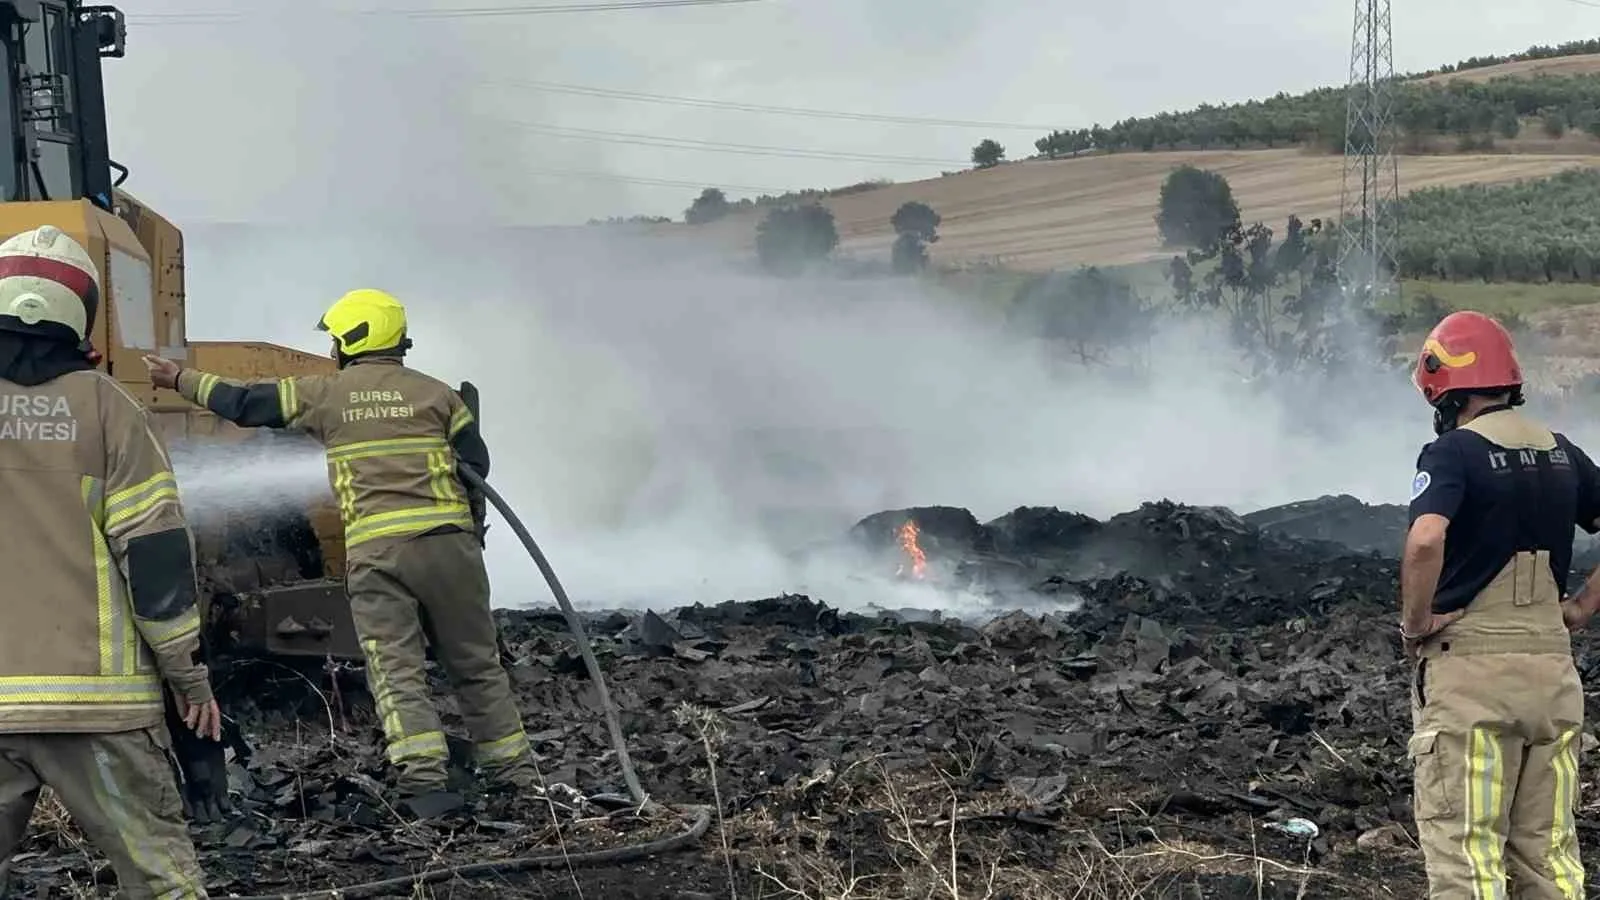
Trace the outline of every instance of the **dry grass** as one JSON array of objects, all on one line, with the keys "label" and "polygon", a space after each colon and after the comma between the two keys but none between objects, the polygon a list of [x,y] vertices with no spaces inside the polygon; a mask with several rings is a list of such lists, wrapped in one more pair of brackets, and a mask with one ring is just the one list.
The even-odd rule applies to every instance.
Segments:
[{"label": "dry grass", "polygon": [[1600,374],[1600,308],[1600,304],[1543,310],[1528,316],[1529,333],[1518,339],[1519,356],[1523,361],[1530,394],[1564,396],[1583,380]]},{"label": "dry grass", "polygon": [[1502,77],[1533,77],[1539,75],[1570,76],[1600,73],[1600,54],[1589,54],[1546,59],[1516,61],[1493,66],[1431,76],[1417,81],[1424,83],[1446,83],[1457,80],[1479,83]]},{"label": "dry grass", "polygon": [[[913,200],[928,203],[942,215],[941,240],[930,249],[937,264],[999,263],[1020,270],[1037,271],[1079,264],[1113,265],[1163,259],[1173,254],[1160,246],[1154,218],[1160,185],[1172,168],[1188,162],[1226,175],[1246,217],[1280,227],[1291,213],[1308,219],[1337,212],[1342,178],[1342,158],[1294,149],[1119,154],[1071,160],[1029,161],[828,199],[841,237],[840,252],[887,259],[893,234],[888,221],[901,204]],[[1574,167],[1600,167],[1600,154],[1402,156],[1399,175],[1405,190],[1546,176]],[[682,239],[709,240],[752,253],[755,229],[765,211],[740,213],[708,226],[661,226],[656,233]]]},{"label": "dry grass", "polygon": [[738,900],[737,881],[734,873],[733,860],[717,765],[718,751],[726,740],[728,735],[725,723],[716,711],[684,702],[674,710],[674,716],[679,725],[689,727],[695,732],[705,753],[708,779],[713,793],[715,814],[721,846],[721,853],[728,880],[730,900]]},{"label": "dry grass", "polygon": [[[1018,798],[996,793],[964,799],[950,773],[926,766],[895,770],[876,760],[853,766],[835,778],[827,774],[793,792],[810,797],[820,809],[849,810],[849,820],[864,830],[839,835],[820,817],[796,817],[779,825],[768,816],[753,813],[739,822],[747,859],[763,884],[760,895],[805,900],[988,900],[1010,896],[1042,900],[1125,900],[1173,895],[1174,882],[1219,875],[1240,876],[1262,887],[1268,880],[1296,884],[1302,893],[1311,881],[1328,877],[1314,869],[1184,841],[1164,839],[1144,828],[1139,840],[1112,848],[1092,833],[1061,828],[1035,840],[1033,853],[1015,832],[1027,826],[1003,821],[1006,815],[1027,805]],[[979,820],[1003,824],[981,828]]]},{"label": "dry grass", "polygon": [[71,819],[70,815],[54,791],[46,785],[42,790],[30,821],[30,832],[48,837],[55,845],[61,848],[87,852],[88,845],[85,836]]},{"label": "dry grass", "polygon": [[[30,832],[43,838],[56,849],[81,857],[86,867],[93,871],[97,866],[105,864],[103,858],[91,846],[53,790],[47,786],[42,789],[30,822]],[[65,873],[67,883],[61,887],[72,900],[88,900],[99,896],[92,880],[86,884],[79,884],[72,873]]]}]

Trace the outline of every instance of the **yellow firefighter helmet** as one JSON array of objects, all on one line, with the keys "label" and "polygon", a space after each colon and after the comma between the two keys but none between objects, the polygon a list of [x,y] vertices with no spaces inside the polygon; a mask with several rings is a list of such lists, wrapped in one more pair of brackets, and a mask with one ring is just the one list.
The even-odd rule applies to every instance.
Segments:
[{"label": "yellow firefighter helmet", "polygon": [[390,294],[376,289],[363,288],[348,292],[334,303],[318,322],[317,329],[331,333],[341,354],[347,357],[389,350],[409,348],[410,342],[406,336],[407,325],[404,306]]},{"label": "yellow firefighter helmet", "polygon": [[98,271],[90,254],[80,243],[56,227],[46,225],[14,235],[0,244],[0,329],[50,336],[53,332],[63,339],[68,339],[67,331],[78,341],[85,341],[95,319],[100,295]]}]

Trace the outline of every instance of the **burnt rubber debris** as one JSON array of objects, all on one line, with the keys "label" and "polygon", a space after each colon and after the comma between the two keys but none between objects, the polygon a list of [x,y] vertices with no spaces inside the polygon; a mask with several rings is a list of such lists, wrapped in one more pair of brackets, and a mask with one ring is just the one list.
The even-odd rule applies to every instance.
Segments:
[{"label": "burnt rubber debris", "polygon": [[[499,611],[503,644],[548,787],[545,797],[480,796],[462,771],[463,806],[426,820],[404,817],[384,800],[384,765],[359,670],[238,662],[218,682],[254,753],[233,763],[234,816],[195,829],[213,896],[284,896],[388,879],[387,896],[656,898],[757,897],[1281,897],[1416,896],[1426,888],[1410,814],[1408,677],[1394,625],[1404,508],[1326,497],[1238,516],[1230,510],[1157,502],[1103,521],[1051,508],[1022,508],[985,524],[957,507],[896,510],[869,516],[833,546],[812,549],[874,579],[920,582],[928,592],[992,602],[993,613],[960,619],[927,610],[852,613],[799,594],[728,604],[586,616],[643,785],[663,804],[703,804],[720,810],[682,849],[669,842],[694,823],[629,799],[583,662],[558,610]],[[13,876],[18,897],[82,897],[112,876],[57,808],[45,803]],[[1591,753],[1584,753],[1584,854],[1600,855]],[[1600,640],[1576,636],[1585,681],[1600,664]],[[574,861],[492,872],[495,861],[550,856]],[[603,851],[669,840],[643,860]],[[1574,570],[1579,579],[1600,556],[1585,542]],[[461,733],[446,693],[439,694],[447,725]]]}]

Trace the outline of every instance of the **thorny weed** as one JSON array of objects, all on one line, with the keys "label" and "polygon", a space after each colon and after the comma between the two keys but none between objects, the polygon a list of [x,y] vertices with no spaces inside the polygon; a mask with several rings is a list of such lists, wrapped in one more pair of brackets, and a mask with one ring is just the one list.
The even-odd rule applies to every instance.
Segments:
[{"label": "thorny weed", "polygon": [[692,728],[699,737],[706,757],[716,816],[731,900],[738,900],[737,885],[735,879],[731,847],[721,794],[717,766],[717,750],[727,738],[726,724],[716,711],[683,701],[674,710],[674,718],[680,726]]}]

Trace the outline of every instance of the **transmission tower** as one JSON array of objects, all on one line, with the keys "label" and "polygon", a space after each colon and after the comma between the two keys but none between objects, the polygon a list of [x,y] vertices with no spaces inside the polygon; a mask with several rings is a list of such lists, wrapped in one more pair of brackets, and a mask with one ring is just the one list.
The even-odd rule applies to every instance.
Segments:
[{"label": "transmission tower", "polygon": [[1392,107],[1393,66],[1390,0],[1356,0],[1347,101],[1347,117],[1341,202],[1339,264],[1340,279],[1349,292],[1370,301],[1397,291],[1395,255],[1398,229],[1398,165],[1394,150]]}]

